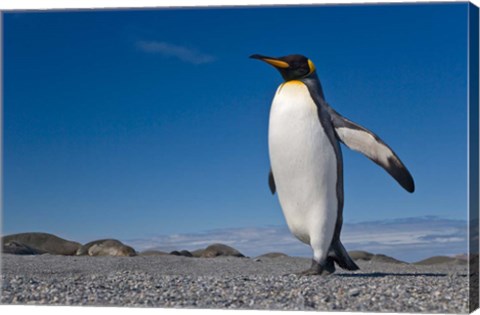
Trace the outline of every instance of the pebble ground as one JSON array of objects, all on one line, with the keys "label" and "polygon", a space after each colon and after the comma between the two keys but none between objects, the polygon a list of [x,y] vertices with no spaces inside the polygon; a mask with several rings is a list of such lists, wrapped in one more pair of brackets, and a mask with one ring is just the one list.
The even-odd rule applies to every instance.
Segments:
[{"label": "pebble ground", "polygon": [[338,268],[336,273],[327,277],[311,276],[298,276],[290,274],[309,268],[310,259],[288,257],[255,259],[226,257],[212,258],[192,258],[173,256],[99,257],[73,257],[48,255],[32,256],[2,255],[2,292],[0,302],[4,304],[119,306],[181,308],[249,309],[341,311],[459,313],[468,313],[468,286],[467,267],[442,265],[420,266],[374,262],[358,262],[361,270],[349,273]]}]

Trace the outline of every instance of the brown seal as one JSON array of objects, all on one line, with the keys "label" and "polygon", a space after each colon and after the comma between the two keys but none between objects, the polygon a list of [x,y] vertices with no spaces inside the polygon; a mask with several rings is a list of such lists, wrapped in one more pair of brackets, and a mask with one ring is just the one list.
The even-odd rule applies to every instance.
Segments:
[{"label": "brown seal", "polygon": [[221,256],[246,257],[244,255],[237,250],[229,246],[222,244],[212,244],[205,249],[203,250],[198,250],[193,252],[194,257],[211,258]]},{"label": "brown seal", "polygon": [[31,233],[24,233],[8,235],[2,238],[3,248],[3,252],[10,250],[14,253],[20,254],[26,251],[31,250],[37,254],[41,254],[46,253],[56,255],[75,255],[76,251],[80,248],[81,244],[76,242],[66,240],[52,234],[33,232]]},{"label": "brown seal", "polygon": [[132,247],[128,246],[117,240],[113,239],[104,239],[90,242],[80,247],[75,255],[101,256],[137,256],[136,251]]}]

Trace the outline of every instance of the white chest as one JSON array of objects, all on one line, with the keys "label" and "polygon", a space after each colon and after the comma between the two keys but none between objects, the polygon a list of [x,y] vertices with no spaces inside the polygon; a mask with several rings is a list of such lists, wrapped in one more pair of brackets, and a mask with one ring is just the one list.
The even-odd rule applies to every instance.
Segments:
[{"label": "white chest", "polygon": [[333,147],[324,130],[319,120],[316,106],[311,98],[307,87],[299,81],[290,81],[279,87],[272,104],[269,123],[269,146],[270,160],[280,203],[288,225],[293,234],[308,244],[313,229],[326,225],[335,225],[337,206],[336,192],[337,172],[337,161]]}]

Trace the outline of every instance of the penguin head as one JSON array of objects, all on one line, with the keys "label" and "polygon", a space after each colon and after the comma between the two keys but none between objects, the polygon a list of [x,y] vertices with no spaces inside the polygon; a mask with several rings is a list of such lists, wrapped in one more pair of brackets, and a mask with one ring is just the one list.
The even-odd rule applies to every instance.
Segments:
[{"label": "penguin head", "polygon": [[261,55],[255,54],[250,56],[250,58],[257,59],[265,62],[275,67],[281,74],[285,81],[296,80],[304,78],[309,76],[313,74],[316,69],[312,61],[306,57],[302,55],[295,54],[282,57],[269,57]]}]

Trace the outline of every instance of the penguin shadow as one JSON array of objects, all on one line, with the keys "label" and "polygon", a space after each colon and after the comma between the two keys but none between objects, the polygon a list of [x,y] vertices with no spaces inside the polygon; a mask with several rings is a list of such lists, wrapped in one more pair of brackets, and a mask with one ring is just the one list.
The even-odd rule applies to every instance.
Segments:
[{"label": "penguin shadow", "polygon": [[340,274],[336,274],[337,277],[352,278],[379,278],[392,276],[399,277],[445,277],[449,275],[446,273],[400,273],[378,272],[373,272],[371,273],[358,273],[346,274],[348,273]]}]

